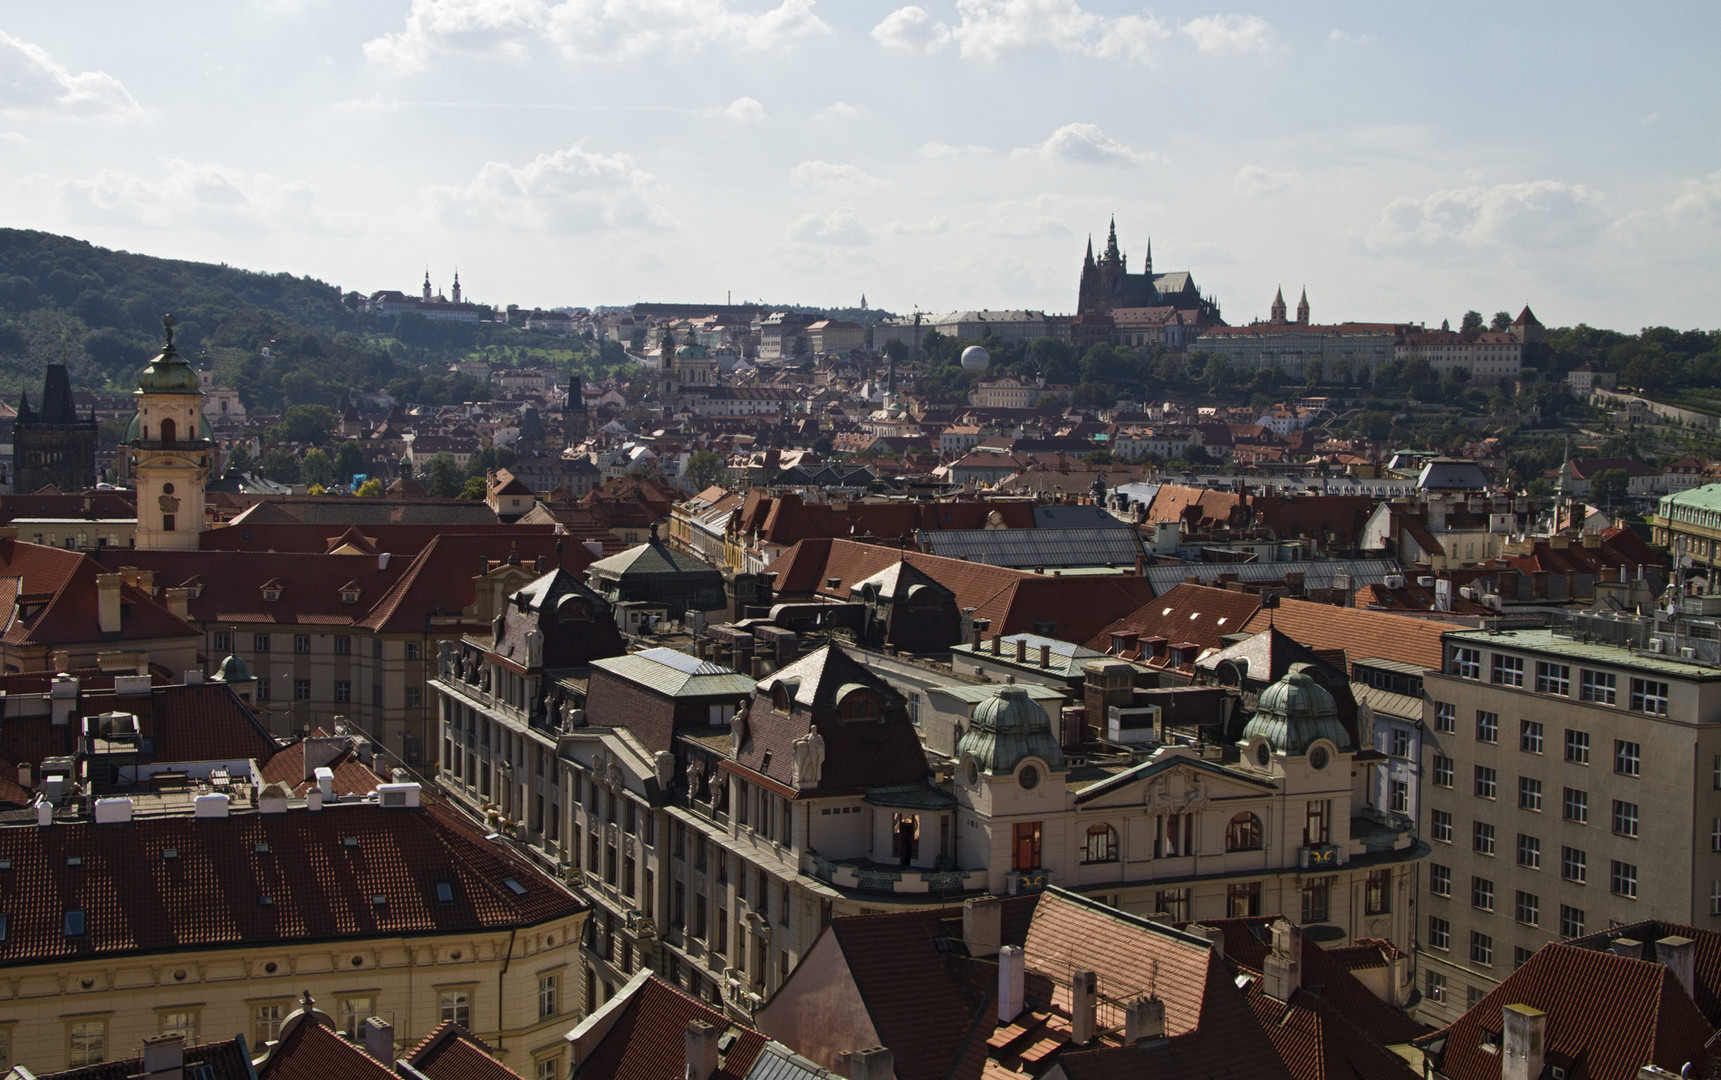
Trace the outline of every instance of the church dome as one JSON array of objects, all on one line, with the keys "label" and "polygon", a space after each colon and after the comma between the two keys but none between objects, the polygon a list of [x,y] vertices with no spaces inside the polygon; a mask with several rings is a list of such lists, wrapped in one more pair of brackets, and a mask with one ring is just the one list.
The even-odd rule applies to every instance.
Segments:
[{"label": "church dome", "polygon": [[1301,665],[1296,665],[1286,676],[1264,689],[1259,696],[1256,713],[1244,728],[1243,738],[1261,736],[1269,742],[1275,751],[1301,755],[1318,739],[1327,738],[1342,752],[1352,752],[1354,748],[1350,735],[1338,718],[1337,706],[1331,694],[1304,671]]},{"label": "church dome", "polygon": [[963,370],[972,373],[982,373],[988,370],[990,365],[990,354],[983,346],[974,345],[966,348],[961,355],[960,364]]},{"label": "church dome", "polygon": [[707,350],[702,346],[696,343],[688,343],[675,348],[674,356],[678,359],[695,359],[702,360],[708,358]]},{"label": "church dome", "polygon": [[198,374],[170,343],[151,362],[140,374],[138,388],[143,393],[201,394],[202,388]]},{"label": "church dome", "polygon": [[222,662],[217,671],[212,677],[213,681],[224,683],[236,683],[250,681],[251,677],[247,663],[241,658],[235,654],[230,654]]},{"label": "church dome", "polygon": [[1062,750],[1053,734],[1051,720],[1046,710],[1019,685],[1005,685],[974,707],[969,730],[964,733],[958,747],[958,757],[970,757],[979,769],[992,774],[1009,774],[1025,758],[1038,757],[1051,769],[1060,771],[1064,766]]}]

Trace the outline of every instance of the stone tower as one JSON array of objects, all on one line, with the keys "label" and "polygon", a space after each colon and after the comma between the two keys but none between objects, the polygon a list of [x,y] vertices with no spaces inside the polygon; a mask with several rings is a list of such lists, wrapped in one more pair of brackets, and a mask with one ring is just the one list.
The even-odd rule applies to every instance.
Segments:
[{"label": "stone tower", "polygon": [[1284,325],[1288,322],[1287,313],[1287,306],[1280,287],[1276,294],[1270,309],[1270,325]]},{"label": "stone tower", "polygon": [[76,415],[67,369],[62,364],[49,364],[46,369],[42,406],[39,411],[31,407],[26,396],[21,397],[14,432],[15,491],[28,494],[50,484],[63,492],[78,492],[93,488],[97,481],[95,470],[97,424],[93,414],[82,418]]},{"label": "stone tower", "polygon": [[162,319],[167,337],[163,350],[141,374],[135,395],[138,409],[126,433],[124,445],[134,479],[137,501],[136,547],[143,550],[196,550],[204,524],[205,490],[212,462],[214,441],[202,413],[203,393],[198,375],[176,349],[173,340],[173,319],[170,314]]},{"label": "stone tower", "polygon": [[1308,325],[1310,316],[1309,304],[1307,299],[1306,286],[1302,292],[1300,300],[1296,310],[1296,320],[1299,325]]}]

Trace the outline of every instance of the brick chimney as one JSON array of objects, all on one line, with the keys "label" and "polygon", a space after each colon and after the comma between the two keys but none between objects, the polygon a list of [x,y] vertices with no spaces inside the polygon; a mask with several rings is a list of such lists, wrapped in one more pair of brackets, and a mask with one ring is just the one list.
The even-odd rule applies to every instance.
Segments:
[{"label": "brick chimney", "polygon": [[1027,655],[1027,642],[1025,637],[1019,638],[1015,641],[1015,661],[1018,663],[1026,663]]},{"label": "brick chimney", "polygon": [[717,1071],[719,1064],[719,1049],[718,1042],[720,1031],[717,1025],[699,1020],[692,1020],[687,1023],[685,1038],[686,1080],[708,1080]]},{"label": "brick chimney", "polygon": [[1163,1038],[1165,1034],[1165,1006],[1163,1001],[1155,997],[1137,998],[1129,1004],[1126,1014],[1125,1037],[1127,1042],[1137,1043],[1147,1040]]},{"label": "brick chimney", "polygon": [[963,939],[970,957],[979,958],[997,956],[1001,945],[1001,899],[993,896],[969,898],[964,902],[963,919]]},{"label": "brick chimney", "polygon": [[1010,1024],[1023,1009],[1025,990],[1025,958],[1023,950],[1016,946],[1004,946],[999,951],[998,1017],[1001,1024]]},{"label": "brick chimney", "polygon": [[1503,1031],[1500,1072],[1501,1080],[1539,1080],[1543,1072],[1547,1013],[1522,1004],[1508,1004],[1502,1008]]},{"label": "brick chimney", "polygon": [[142,1074],[145,1080],[183,1080],[185,1039],[181,1032],[146,1038],[143,1043]]},{"label": "brick chimney", "polygon": [[1070,988],[1072,1041],[1076,1044],[1085,1046],[1093,1040],[1097,1021],[1097,976],[1093,971],[1077,970],[1071,974]]},{"label": "brick chimney", "polygon": [[121,590],[124,583],[123,575],[117,574],[98,574],[96,580],[98,599],[98,623],[100,632],[105,635],[121,633]]}]

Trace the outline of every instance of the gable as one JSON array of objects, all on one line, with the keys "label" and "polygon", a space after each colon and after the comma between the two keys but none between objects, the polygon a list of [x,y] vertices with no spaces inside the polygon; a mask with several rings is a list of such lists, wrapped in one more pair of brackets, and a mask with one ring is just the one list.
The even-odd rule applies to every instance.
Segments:
[{"label": "gable", "polygon": [[1264,778],[1257,780],[1196,758],[1177,756],[1166,760],[1150,761],[1090,786],[1075,795],[1075,801],[1082,810],[1146,807],[1173,812],[1198,808],[1207,803],[1240,799],[1255,799],[1275,793],[1277,786]]}]

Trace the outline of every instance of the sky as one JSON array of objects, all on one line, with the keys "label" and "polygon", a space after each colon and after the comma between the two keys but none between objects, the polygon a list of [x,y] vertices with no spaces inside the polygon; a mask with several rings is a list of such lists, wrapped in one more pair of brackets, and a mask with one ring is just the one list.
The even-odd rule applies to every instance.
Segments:
[{"label": "sky", "polygon": [[1315,321],[1450,321],[1529,305],[1548,326],[1721,328],[1721,4],[1676,0],[1629,9],[1589,2],[1201,4],[1138,5],[1087,0],[469,0],[233,0],[211,2],[0,2],[0,225],[47,230],[130,251],[318,277],[352,291],[417,290],[425,272],[445,292],[457,267],[469,299],[530,307],[726,300],[944,311],[987,307],[1073,312],[1083,250],[1113,219],[1134,271],[1151,240],[1156,270],[1188,270],[1234,325],[1266,317],[1275,289],[1307,291]]}]

